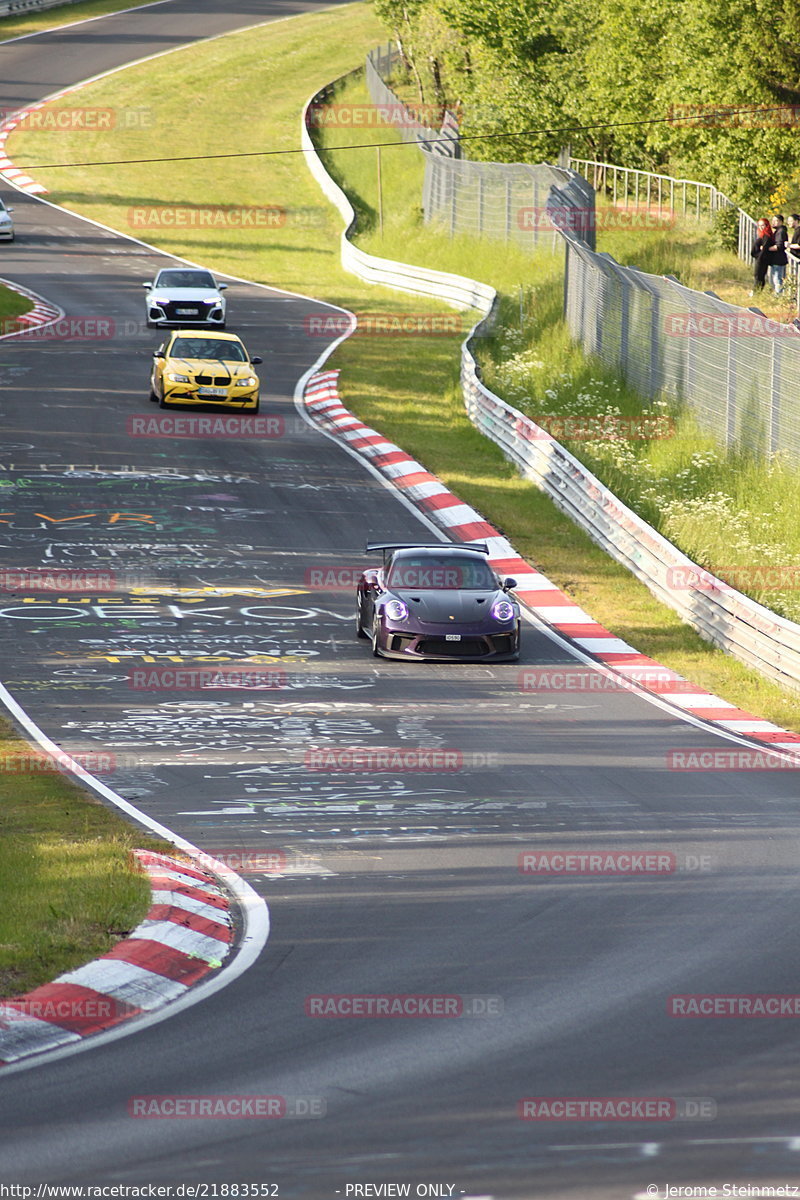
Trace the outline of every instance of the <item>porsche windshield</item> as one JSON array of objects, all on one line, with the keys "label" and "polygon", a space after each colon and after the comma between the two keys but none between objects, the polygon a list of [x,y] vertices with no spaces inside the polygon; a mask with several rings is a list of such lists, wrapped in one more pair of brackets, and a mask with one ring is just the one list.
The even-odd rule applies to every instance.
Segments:
[{"label": "porsche windshield", "polygon": [[235,362],[248,362],[244,349],[240,343],[211,337],[180,337],[175,339],[169,352],[170,357],[176,358],[199,359],[211,359]]},{"label": "porsche windshield", "polygon": [[390,589],[435,590],[488,590],[497,588],[497,582],[487,562],[476,555],[464,556],[409,555],[395,558],[388,573],[387,584]]},{"label": "porsche windshield", "polygon": [[208,289],[216,291],[216,283],[208,271],[169,269],[160,272],[156,280],[155,287],[159,289],[191,288],[198,289]]}]

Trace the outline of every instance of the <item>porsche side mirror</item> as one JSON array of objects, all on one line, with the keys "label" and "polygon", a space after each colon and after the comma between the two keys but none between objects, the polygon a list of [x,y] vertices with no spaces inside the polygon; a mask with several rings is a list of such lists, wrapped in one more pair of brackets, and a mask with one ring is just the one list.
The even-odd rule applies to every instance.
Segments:
[{"label": "porsche side mirror", "polygon": [[263,358],[259,356],[254,356],[251,360],[252,365],[259,365],[263,363]]},{"label": "porsche side mirror", "polygon": [[378,575],[377,570],[366,570],[363,575],[365,587],[371,590],[379,590]]},{"label": "porsche side mirror", "polygon": [[503,580],[502,587],[502,591],[509,591],[514,589],[517,585],[517,580],[511,577],[507,577]]}]

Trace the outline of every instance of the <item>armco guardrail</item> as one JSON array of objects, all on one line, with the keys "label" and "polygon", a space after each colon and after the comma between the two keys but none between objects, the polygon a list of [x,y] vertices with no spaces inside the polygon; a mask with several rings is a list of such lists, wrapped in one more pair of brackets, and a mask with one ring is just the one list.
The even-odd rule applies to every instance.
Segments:
[{"label": "armco guardrail", "polygon": [[429,296],[446,302],[459,309],[476,308],[487,314],[493,305],[496,293],[493,288],[465,277],[406,264],[368,254],[351,243],[348,236],[355,224],[355,213],[346,195],[325,170],[308,131],[308,109],[322,103],[334,84],[311,97],[304,109],[302,118],[301,143],[307,165],[327,197],[337,208],[347,225],[341,236],[341,258],[344,268],[367,282],[380,284],[415,294]]},{"label": "armco guardrail", "polygon": [[344,267],[362,279],[422,295],[434,295],[437,278],[445,289],[437,295],[458,307],[474,306],[484,314],[462,345],[461,379],[466,411],[478,429],[498,444],[504,454],[612,557],[625,566],[658,597],[711,642],[773,680],[800,691],[800,625],[779,616],[706,573],[633,512],[548,433],[488,389],[480,380],[478,367],[469,345],[492,311],[496,295],[494,289],[471,280],[372,256],[351,245],[347,237],[354,223],[354,212],[346,196],[325,170],[306,128],[306,109],[322,100],[324,93],[316,93],[303,111],[301,138],[307,164],[327,197],[335,204],[347,224],[342,236],[342,260]]},{"label": "armco guardrail", "polygon": [[[79,0],[0,0],[0,16],[22,15],[56,7],[67,6],[79,2]],[[3,31],[0,27],[0,38]]]},{"label": "armco guardrail", "polygon": [[475,425],[495,442],[526,478],[533,480],[554,502],[616,560],[626,567],[658,597],[711,642],[776,681],[800,691],[800,625],[780,617],[698,567],[652,527],[630,510],[570,453],[535,422],[492,393],[483,385],[467,342],[462,352],[462,384],[467,412]]}]

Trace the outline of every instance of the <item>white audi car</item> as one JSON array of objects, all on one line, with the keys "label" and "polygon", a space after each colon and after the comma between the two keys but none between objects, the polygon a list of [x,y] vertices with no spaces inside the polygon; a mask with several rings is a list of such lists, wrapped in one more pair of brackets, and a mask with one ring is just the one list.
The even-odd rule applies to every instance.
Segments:
[{"label": "white audi car", "polygon": [[0,240],[4,240],[13,241],[15,237],[14,227],[12,218],[10,214],[13,212],[13,208],[6,207],[2,200],[0,200]]},{"label": "white audi car", "polygon": [[146,303],[146,318],[148,327],[174,326],[184,328],[199,326],[224,329],[226,321],[226,302],[222,294],[228,285],[223,283],[218,284],[210,272],[201,268],[162,268],[154,280],[143,284],[147,288]]}]

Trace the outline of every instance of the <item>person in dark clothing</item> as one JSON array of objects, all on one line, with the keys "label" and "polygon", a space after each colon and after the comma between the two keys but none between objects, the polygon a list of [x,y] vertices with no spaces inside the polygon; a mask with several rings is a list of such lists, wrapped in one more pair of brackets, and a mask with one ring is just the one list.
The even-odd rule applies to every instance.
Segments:
[{"label": "person in dark clothing", "polygon": [[769,250],[769,278],[776,297],[782,294],[786,270],[788,262],[786,247],[788,243],[788,232],[784,223],[784,219],[781,213],[772,218],[771,222],[775,244]]},{"label": "person in dark clothing", "polygon": [[774,246],[775,242],[770,222],[765,218],[760,218],[757,224],[756,237],[751,252],[751,256],[754,260],[754,282],[752,294],[756,291],[763,290],[765,283],[770,263],[770,249]]},{"label": "person in dark clothing", "polygon": [[797,262],[800,262],[800,214],[792,213],[789,218],[789,240],[786,249],[789,257]]}]

